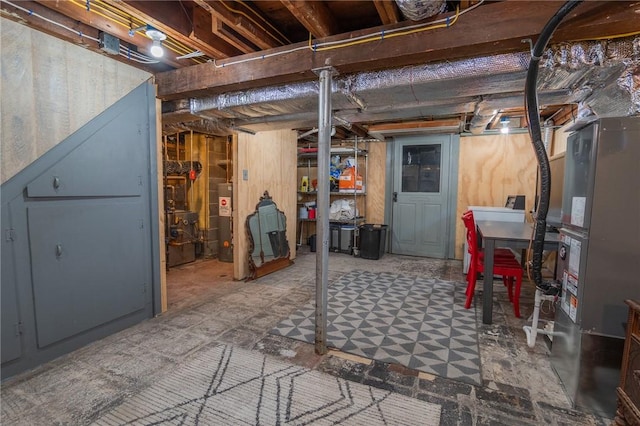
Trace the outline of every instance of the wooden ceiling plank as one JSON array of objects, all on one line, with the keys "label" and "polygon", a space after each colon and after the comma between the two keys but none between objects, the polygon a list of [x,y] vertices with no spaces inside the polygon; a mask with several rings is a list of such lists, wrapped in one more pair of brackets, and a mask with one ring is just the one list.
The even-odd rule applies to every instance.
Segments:
[{"label": "wooden ceiling plank", "polygon": [[223,28],[216,32],[216,28],[220,27],[224,27],[224,23],[216,19],[207,11],[199,7],[193,9],[193,34],[189,37],[193,40],[199,40],[207,44],[215,42],[213,38],[221,38],[234,47],[243,53],[247,53],[256,51],[255,47],[248,46],[244,43],[238,41],[236,37],[228,37]]},{"label": "wooden ceiling plank", "polygon": [[334,16],[323,1],[303,0],[280,0],[298,21],[316,38],[321,38],[330,36],[339,33],[338,25]]},{"label": "wooden ceiling plank", "polygon": [[213,18],[212,27],[213,32],[240,50],[244,53],[254,52],[260,49],[234,31],[225,23],[218,19],[212,15],[208,15]]},{"label": "wooden ceiling plank", "polygon": [[[604,37],[619,34],[623,34],[640,31],[639,21],[640,7],[640,3],[631,1],[588,1],[582,3],[574,10],[570,16],[565,19],[554,33],[551,42],[555,42],[556,39],[569,40],[582,40],[590,37]],[[612,22],[616,22],[617,31],[613,32],[609,30]],[[621,17],[625,19],[618,19]]]},{"label": "wooden ceiling plank", "polygon": [[[191,23],[177,2],[134,1],[112,0],[102,0],[109,4],[162,31],[179,42],[188,46],[192,46],[198,50],[213,58],[225,58],[241,54],[241,52],[220,38],[212,34],[210,39],[212,44],[205,43],[200,40],[190,38],[193,32]],[[175,9],[176,6],[181,9]]]},{"label": "wooden ceiling plank", "polygon": [[414,129],[419,129],[443,127],[451,127],[458,126],[461,120],[457,119],[444,119],[446,120],[418,121],[387,123],[383,123],[369,126],[369,132],[375,132],[395,130]]},{"label": "wooden ceiling plank", "polygon": [[[229,90],[242,90],[254,87],[309,80],[317,78],[310,70],[330,65],[342,73],[356,72],[419,64],[525,50],[527,46],[520,41],[526,38],[536,39],[539,32],[564,2],[550,1],[538,2],[534,9],[526,2],[506,1],[486,4],[463,16],[452,27],[390,38],[365,44],[324,51],[292,50],[307,44],[300,43],[264,52],[258,52],[234,58],[233,62],[243,61],[242,65],[212,67],[204,64],[155,75],[159,85],[159,97],[166,99],[178,99],[186,96],[219,93]],[[622,13],[609,16],[607,24],[598,26],[598,30],[592,33],[585,29],[577,34],[567,27],[563,37],[554,37],[555,42],[582,37],[599,36],[618,33],[621,23],[629,20],[627,14]],[[344,40],[363,34],[371,34],[374,29],[328,38],[320,41]],[[259,59],[264,53],[272,56]]]},{"label": "wooden ceiling plank", "polygon": [[[124,42],[132,44],[143,49],[139,52],[150,56],[149,50],[152,44],[152,40],[136,32],[133,36],[129,36],[129,27],[123,24],[115,22],[93,12],[82,5],[69,1],[55,2],[51,1],[37,0],[36,2],[47,8],[55,11],[72,19],[102,31],[119,38]],[[166,63],[176,68],[183,67],[192,63],[181,63],[176,60],[177,55],[173,52],[166,50],[165,55],[159,61]]]},{"label": "wooden ceiling plank", "polygon": [[374,5],[377,11],[383,25],[393,24],[397,23],[401,21],[399,10],[395,2],[396,1],[384,0],[373,0]]},{"label": "wooden ceiling plank", "polygon": [[194,0],[195,3],[232,28],[249,41],[262,49],[267,49],[274,48],[282,44],[267,31],[256,25],[244,16],[232,12],[225,6],[228,2],[223,4],[222,0]]}]

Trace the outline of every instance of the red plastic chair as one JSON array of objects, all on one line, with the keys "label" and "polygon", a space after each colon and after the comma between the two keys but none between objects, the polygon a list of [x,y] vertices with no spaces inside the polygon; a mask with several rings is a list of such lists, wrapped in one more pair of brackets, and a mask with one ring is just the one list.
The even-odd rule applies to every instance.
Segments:
[{"label": "red plastic chair", "polygon": [[[514,305],[514,313],[516,317],[520,318],[519,303],[523,273],[522,268],[512,252],[508,249],[496,249],[494,256],[493,275],[502,275],[503,281],[507,287],[509,299]],[[467,230],[467,240],[471,257],[469,271],[467,277],[468,284],[466,294],[466,299],[465,308],[469,309],[474,295],[477,278],[477,273],[484,273],[484,258],[478,248],[477,239],[477,234],[472,215],[465,214],[461,217]],[[504,253],[498,257],[498,250],[507,250],[510,254]],[[513,283],[514,277],[516,282],[514,295]]]},{"label": "red plastic chair", "polygon": [[[472,253],[471,246],[469,240],[470,237],[469,232],[476,232],[475,222],[473,214],[473,211],[469,210],[462,215],[462,219],[466,229],[468,253],[471,257]],[[495,248],[494,253],[494,260],[512,259],[517,260],[513,252],[507,248]],[[479,246],[477,251],[481,262],[484,262],[484,249]],[[467,274],[467,283],[466,294],[468,294],[471,286],[470,274]],[[504,285],[507,285],[506,280]],[[511,301],[511,294],[510,299]]]},{"label": "red plastic chair", "polygon": [[[471,233],[476,233],[476,225],[473,216],[473,212],[470,210],[463,214],[462,219],[466,229],[467,246],[470,257],[474,256],[471,245]],[[494,263],[511,259],[516,260],[515,256],[511,250],[506,248],[496,248],[494,251]],[[468,295],[472,286],[471,275],[472,271],[469,269],[467,276],[467,283],[466,294]],[[484,250],[478,247],[476,252],[481,262],[484,262]],[[506,287],[508,286],[507,279],[506,281],[503,276],[503,281]],[[478,271],[475,271],[474,279],[477,279]],[[510,292],[509,297],[511,301],[512,297]],[[476,238],[476,247],[478,246],[477,241],[477,235]],[[470,264],[474,264],[472,260]]]}]

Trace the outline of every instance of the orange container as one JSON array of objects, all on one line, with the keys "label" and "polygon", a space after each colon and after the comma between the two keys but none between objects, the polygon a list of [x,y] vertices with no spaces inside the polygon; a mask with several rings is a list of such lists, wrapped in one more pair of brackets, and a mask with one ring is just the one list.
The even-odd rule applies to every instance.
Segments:
[{"label": "orange container", "polygon": [[362,176],[358,174],[355,167],[344,169],[339,178],[339,190],[351,190],[353,191],[358,190],[362,190],[363,181]]}]

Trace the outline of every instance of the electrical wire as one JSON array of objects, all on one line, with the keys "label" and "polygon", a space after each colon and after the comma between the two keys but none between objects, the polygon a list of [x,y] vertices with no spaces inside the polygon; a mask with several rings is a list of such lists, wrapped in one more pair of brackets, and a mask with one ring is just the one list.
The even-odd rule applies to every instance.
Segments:
[{"label": "electrical wire", "polygon": [[[0,0],[3,2],[13,7],[26,13],[30,16],[33,16],[64,29],[79,36],[79,37],[93,41],[97,43],[101,43],[99,39],[83,33],[83,32],[67,26],[39,14],[33,11],[13,3],[7,0]],[[150,57],[141,54],[135,51],[131,51],[121,46],[119,48],[119,55],[136,62],[144,64],[152,64],[160,62]]]},{"label": "electrical wire", "polygon": [[[375,33],[352,38],[347,41],[336,41],[319,43],[315,44],[312,50],[317,51],[331,50],[331,49],[351,46],[400,36],[441,28],[446,28],[451,26],[457,21],[459,17],[473,10],[483,4],[484,0],[481,1],[461,12],[457,6],[453,20],[449,17],[444,18],[434,21],[386,30],[379,31]],[[309,45],[311,45],[311,33]]]},{"label": "electrical wire", "polygon": [[611,40],[620,38],[631,37],[631,36],[640,35],[640,31],[633,31],[635,32],[631,32],[606,36],[587,38],[580,39],[574,40],[570,40],[573,42],[592,41],[607,40]]},{"label": "electrical wire", "polygon": [[382,31],[374,35],[368,36],[357,37],[348,41],[332,42],[327,42],[319,44],[312,44],[312,38],[310,33],[308,48],[314,52],[331,50],[363,44],[375,41],[383,40],[386,38],[392,38],[440,28],[447,28],[455,24],[460,15],[459,8],[457,6],[454,18],[451,22],[448,18],[438,21],[440,22],[444,21],[444,23],[431,24],[424,27],[409,29],[403,28],[403,31],[394,32],[390,31]]},{"label": "electrical wire", "polygon": [[[122,11],[98,0],[92,0],[92,8],[90,12],[102,17],[114,23],[130,30],[134,28],[146,27],[146,23],[129,15]],[[167,37],[167,38],[162,45],[179,56],[194,52],[189,47],[179,42],[171,37]],[[85,9],[85,3],[72,0],[72,4]],[[205,62],[205,59],[199,59],[191,58],[194,62],[199,63]]]},{"label": "electrical wire", "polygon": [[43,16],[31,10],[15,4],[7,0],[0,0],[3,2],[13,7],[26,13],[30,16],[33,16],[41,19],[47,22],[67,30],[77,35],[82,38],[91,40],[99,43],[99,39],[93,37],[85,34],[81,31],[75,29],[62,24]]},{"label": "electrical wire", "polygon": [[[345,47],[352,45],[381,40],[391,37],[395,37],[437,28],[451,27],[452,23],[449,17],[436,21],[388,30],[389,31],[379,31],[375,33],[361,36],[344,41],[336,41],[319,43],[315,44],[315,48],[308,47],[312,44],[312,37],[311,33],[308,45],[271,53],[218,64],[215,58],[212,63],[216,69],[240,64],[282,55],[304,50],[318,51],[335,49]],[[470,7],[460,12],[458,7],[455,14],[454,21],[458,21],[459,17],[480,6],[485,0],[483,0]],[[437,24],[445,24],[441,26]]]}]

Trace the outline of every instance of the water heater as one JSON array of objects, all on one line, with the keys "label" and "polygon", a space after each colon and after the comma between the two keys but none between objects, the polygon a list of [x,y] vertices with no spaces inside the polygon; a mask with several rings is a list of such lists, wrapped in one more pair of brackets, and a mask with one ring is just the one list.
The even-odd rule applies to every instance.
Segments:
[{"label": "water heater", "polygon": [[218,185],[218,260],[225,262],[233,262],[232,225],[232,183],[222,183]]}]

